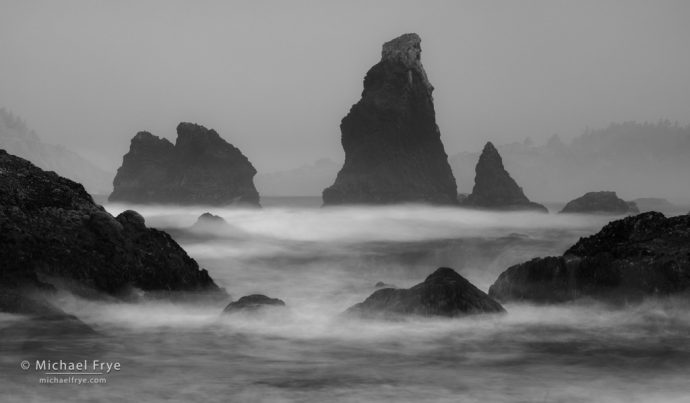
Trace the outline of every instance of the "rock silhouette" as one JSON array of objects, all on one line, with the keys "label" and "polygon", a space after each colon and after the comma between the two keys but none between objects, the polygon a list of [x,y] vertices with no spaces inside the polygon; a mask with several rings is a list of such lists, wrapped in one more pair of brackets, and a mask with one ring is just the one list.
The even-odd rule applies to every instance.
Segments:
[{"label": "rock silhouette", "polygon": [[562,256],[539,258],[510,267],[500,275],[489,291],[489,295],[501,301],[521,300],[550,303],[567,301],[582,297],[590,297],[606,300],[634,300],[651,295],[666,295],[690,290],[690,216],[685,215],[667,218],[661,213],[650,212],[610,222],[597,234],[581,239]]},{"label": "rock silhouette", "polygon": [[242,296],[239,300],[232,302],[224,309],[223,313],[232,313],[240,311],[255,311],[265,307],[275,306],[276,307],[284,307],[285,305],[284,301],[275,298],[271,298],[261,294],[254,294],[247,296]]},{"label": "rock silhouette", "polygon": [[34,315],[42,303],[30,295],[61,288],[89,297],[103,293],[118,297],[129,295],[134,288],[159,296],[165,296],[177,291],[225,296],[205,270],[201,269],[169,235],[164,232],[146,227],[143,217],[134,211],[125,211],[115,218],[94,202],[83,186],[50,172],[43,171],[27,161],[0,150],[0,245],[0,263],[0,283],[6,292],[0,291],[0,310],[23,310]]},{"label": "rock silhouette", "polygon": [[323,205],[356,204],[382,204],[408,202],[417,202],[437,204],[457,204],[456,195],[457,189],[436,122],[432,94],[433,88],[428,79],[421,63],[420,37],[414,33],[403,35],[384,44],[381,61],[372,67],[366,75],[361,99],[351,109],[340,125],[342,136],[341,140],[345,153],[345,162],[338,174],[334,184],[323,191]]},{"label": "rock silhouette", "polygon": [[403,315],[444,316],[448,317],[471,314],[504,312],[502,306],[486,294],[477,288],[451,268],[439,268],[422,282],[409,289],[386,288],[377,290],[364,301],[349,308],[345,313],[365,317],[391,317]]},{"label": "rock silhouette", "polygon": [[461,200],[461,204],[467,207],[497,210],[534,210],[544,212],[549,212],[544,206],[530,201],[525,195],[522,189],[504,168],[501,156],[492,143],[488,142],[484,148],[475,169],[475,182],[472,193]]},{"label": "rock silhouette", "polygon": [[147,132],[140,132],[132,139],[129,152],[123,157],[123,162],[114,180],[114,189],[108,200],[138,203],[158,203],[220,205],[238,204],[259,205],[259,195],[252,180],[257,171],[240,150],[223,140],[216,131],[199,125],[183,122],[178,125],[177,132],[178,136],[175,145],[166,139],[157,137]]},{"label": "rock silhouette", "polygon": [[615,192],[611,191],[600,191],[598,192],[589,192],[582,196],[567,203],[560,213],[588,213],[611,214],[620,214],[639,213],[639,209],[634,202],[627,202],[619,198]]}]

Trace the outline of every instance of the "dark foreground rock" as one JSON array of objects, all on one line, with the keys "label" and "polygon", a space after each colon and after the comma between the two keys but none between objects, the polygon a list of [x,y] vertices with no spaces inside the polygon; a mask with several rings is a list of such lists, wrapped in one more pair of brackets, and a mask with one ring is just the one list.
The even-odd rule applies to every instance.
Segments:
[{"label": "dark foreground rock", "polygon": [[238,300],[231,303],[224,309],[223,313],[232,313],[240,311],[254,311],[266,307],[281,307],[286,305],[283,300],[272,298],[259,294],[252,294],[254,295],[244,296]]},{"label": "dark foreground rock", "polygon": [[501,305],[450,268],[439,268],[422,282],[409,289],[400,289],[388,288],[377,290],[363,302],[350,307],[345,313],[364,317],[391,317],[403,315],[442,316],[450,317],[471,314],[505,312]]},{"label": "dark foreground rock", "polygon": [[637,206],[634,202],[627,202],[619,198],[615,192],[611,191],[601,191],[597,192],[589,192],[582,196],[567,203],[560,213],[579,213],[602,214],[613,214],[617,215],[628,214],[635,214],[640,212]]},{"label": "dark foreground rock", "polygon": [[501,274],[489,290],[489,295],[501,301],[561,302],[586,297],[615,301],[635,300],[651,295],[665,295],[687,291],[690,287],[690,216],[666,217],[660,213],[649,212],[615,221],[608,224],[597,234],[581,239],[562,256],[556,257],[537,258],[511,267]]},{"label": "dark foreground rock", "polygon": [[456,183],[448,161],[436,122],[432,95],[433,87],[429,82],[421,62],[421,40],[417,34],[405,34],[383,45],[381,61],[371,68],[366,75],[361,100],[352,107],[349,113],[341,122],[342,142],[345,153],[345,161],[333,185],[323,191],[323,205],[356,204],[379,204],[413,202],[455,205],[456,201]]},{"label": "dark foreground rock", "polygon": [[[146,227],[143,217],[133,211],[125,211],[115,218],[94,202],[81,185],[36,167],[27,161],[0,150],[0,260],[0,284],[6,291],[6,297],[0,297],[1,311],[36,313],[35,301],[25,299],[31,292],[45,292],[61,288],[86,296],[95,296],[102,293],[114,296],[126,296],[136,289],[155,294],[165,295],[175,292],[198,293],[225,296],[225,292],[214,283],[206,270],[200,268],[169,235],[164,232]],[[12,303],[13,296],[19,298]]]},{"label": "dark foreground rock", "polygon": [[147,132],[140,132],[132,139],[129,152],[123,157],[123,162],[114,180],[114,189],[108,200],[138,203],[159,203],[217,205],[242,204],[259,206],[259,195],[252,180],[257,171],[241,151],[221,138],[217,132],[195,124],[182,122],[177,127],[177,138],[175,146],[166,139],[157,137]]},{"label": "dark foreground rock", "polygon": [[459,200],[462,206],[481,209],[510,211],[515,210],[532,210],[542,212],[548,212],[547,208],[540,204],[530,201],[525,195],[522,189],[504,168],[501,156],[492,143],[488,142],[484,148],[475,169],[475,183],[471,194]]}]

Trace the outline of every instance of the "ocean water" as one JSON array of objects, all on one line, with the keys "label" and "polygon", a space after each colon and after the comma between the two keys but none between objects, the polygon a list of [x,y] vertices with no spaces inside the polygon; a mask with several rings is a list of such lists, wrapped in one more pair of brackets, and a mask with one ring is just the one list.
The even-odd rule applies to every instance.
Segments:
[{"label": "ocean water", "polygon": [[[684,298],[651,299],[641,304],[614,308],[587,301],[553,307],[506,303],[507,314],[446,319],[416,318],[393,322],[346,318],[339,314],[372,293],[378,280],[404,288],[415,285],[440,266],[452,267],[485,292],[503,269],[534,257],[561,253],[580,237],[596,232],[611,217],[547,215],[532,213],[495,213],[417,206],[321,208],[312,199],[272,200],[262,209],[227,209],[191,207],[105,205],[113,215],[132,207],[147,217],[147,225],[168,230],[234,299],[257,292],[285,300],[287,307],[249,315],[221,316],[225,303],[87,301],[68,295],[57,296],[54,302],[95,329],[97,336],[11,315],[0,315],[1,401],[52,401],[366,402],[690,402],[690,302]],[[40,384],[45,371],[21,370],[20,362],[49,359],[67,361],[96,360],[120,363],[122,369],[103,375],[106,384]],[[189,228],[205,210],[225,218],[227,225]]]}]

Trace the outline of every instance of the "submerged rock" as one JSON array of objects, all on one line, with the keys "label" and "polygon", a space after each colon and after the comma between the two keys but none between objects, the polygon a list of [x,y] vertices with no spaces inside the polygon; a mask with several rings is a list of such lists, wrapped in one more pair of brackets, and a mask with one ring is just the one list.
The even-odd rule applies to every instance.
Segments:
[{"label": "submerged rock", "polygon": [[147,132],[140,132],[132,139],[129,152],[123,157],[123,162],[114,180],[114,189],[108,200],[138,203],[164,203],[220,205],[236,204],[259,205],[259,195],[252,180],[257,171],[241,151],[221,138],[217,132],[195,124],[182,122],[177,127],[177,139],[174,145],[166,139],[157,137]]},{"label": "submerged rock", "polygon": [[447,158],[436,122],[432,94],[433,88],[429,82],[421,62],[421,40],[417,34],[406,34],[384,44],[381,61],[368,71],[364,80],[364,88],[360,101],[354,105],[341,123],[342,143],[345,153],[345,161],[333,185],[323,191],[323,205],[356,204],[380,204],[410,202],[419,202],[437,204],[456,204],[456,183]]},{"label": "submerged rock", "polygon": [[363,302],[350,307],[345,313],[365,317],[386,317],[404,315],[443,316],[450,317],[471,314],[505,312],[501,305],[450,268],[439,268],[422,282],[409,289],[384,288],[376,291]]},{"label": "submerged rock", "polygon": [[192,226],[192,228],[214,227],[227,225],[226,220],[219,216],[206,212],[199,216],[197,220]]},{"label": "submerged rock", "polygon": [[475,169],[475,183],[471,194],[461,200],[461,205],[467,207],[495,210],[533,210],[543,212],[549,212],[543,205],[530,201],[525,195],[522,189],[504,168],[501,156],[492,143],[488,142],[484,148]]},{"label": "submerged rock", "polygon": [[232,302],[224,309],[223,313],[231,313],[239,311],[254,311],[266,307],[284,307],[285,305],[284,301],[275,298],[271,298],[260,294],[255,294],[247,296],[242,296],[239,300]]},{"label": "submerged rock", "polygon": [[650,212],[611,222],[595,235],[581,239],[562,256],[556,257],[537,258],[511,267],[501,274],[489,290],[489,295],[500,301],[562,302],[582,297],[590,297],[607,300],[633,300],[652,295],[664,295],[687,291],[690,287],[690,216],[681,216],[666,218],[662,213]]},{"label": "submerged rock", "polygon": [[[27,161],[0,150],[0,252],[0,285],[17,292],[22,299],[29,292],[62,288],[87,296],[103,293],[116,296],[126,295],[133,289],[166,294],[176,291],[224,295],[205,270],[200,268],[169,235],[164,232],[146,227],[143,217],[134,211],[125,211],[115,218],[94,202],[81,185],[36,167]],[[25,309],[5,298],[0,298],[0,310],[16,310],[36,313],[31,309]]]},{"label": "submerged rock", "polygon": [[627,202],[619,198],[615,192],[611,191],[600,191],[598,192],[589,192],[582,196],[567,203],[560,213],[582,213],[605,214],[619,214],[640,213],[637,205],[633,202]]}]

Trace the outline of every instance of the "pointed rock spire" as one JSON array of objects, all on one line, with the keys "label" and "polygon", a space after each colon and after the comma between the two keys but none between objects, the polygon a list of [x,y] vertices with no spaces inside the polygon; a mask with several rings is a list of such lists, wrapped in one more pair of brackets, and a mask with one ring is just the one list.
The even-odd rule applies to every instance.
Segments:
[{"label": "pointed rock spire", "polygon": [[463,206],[499,210],[531,210],[548,211],[544,206],[530,201],[525,195],[522,189],[509,174],[504,167],[501,156],[496,148],[491,142],[487,142],[476,166],[475,184],[472,192],[463,202]]}]

